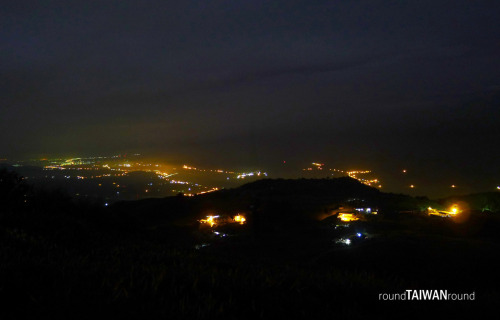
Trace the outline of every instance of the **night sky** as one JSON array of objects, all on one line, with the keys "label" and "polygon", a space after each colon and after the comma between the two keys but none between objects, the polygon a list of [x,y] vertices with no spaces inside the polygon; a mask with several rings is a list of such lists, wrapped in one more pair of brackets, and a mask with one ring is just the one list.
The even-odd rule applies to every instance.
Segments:
[{"label": "night sky", "polygon": [[285,160],[299,164],[316,161],[343,168],[371,169],[390,176],[404,168],[412,170],[424,185],[438,183],[464,185],[463,191],[493,191],[500,182],[499,160],[500,156],[500,3],[496,1],[317,1],[251,1],[247,0],[123,1],[3,1],[0,10],[1,81],[0,158],[105,155],[140,152],[174,161],[212,165],[271,167]]}]

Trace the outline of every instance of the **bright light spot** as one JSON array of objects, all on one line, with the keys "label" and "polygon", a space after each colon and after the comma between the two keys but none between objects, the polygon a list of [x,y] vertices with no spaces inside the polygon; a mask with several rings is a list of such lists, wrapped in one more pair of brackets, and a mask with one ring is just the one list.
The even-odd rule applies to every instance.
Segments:
[{"label": "bright light spot", "polygon": [[360,219],[354,215],[356,214],[350,213],[339,213],[338,218],[342,221],[348,222],[349,221],[355,221]]},{"label": "bright light spot", "polygon": [[434,209],[430,207],[428,209],[428,214],[431,215],[442,217],[451,217],[456,215],[460,213],[461,212],[460,208],[456,205],[454,205],[448,210],[450,211],[440,210]]},{"label": "bright light spot", "polygon": [[211,228],[212,227],[216,224],[215,220],[220,216],[207,216],[207,219],[203,219],[199,221],[202,223],[205,223],[210,224]]},{"label": "bright light spot", "polygon": [[414,188],[414,185],[410,185],[410,188]]},{"label": "bright light spot", "polygon": [[244,224],[246,220],[245,217],[239,214],[235,216],[234,221],[240,223],[240,224]]}]

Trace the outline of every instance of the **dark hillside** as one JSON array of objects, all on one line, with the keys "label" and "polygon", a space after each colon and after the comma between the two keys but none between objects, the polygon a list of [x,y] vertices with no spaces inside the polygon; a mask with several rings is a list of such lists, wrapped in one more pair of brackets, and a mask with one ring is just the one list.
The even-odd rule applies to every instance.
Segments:
[{"label": "dark hillside", "polygon": [[[0,318],[5,319],[40,317],[55,319],[87,319],[99,315],[111,318],[190,319],[230,318],[235,319],[318,318],[403,318],[436,315],[450,317],[477,316],[493,308],[500,295],[497,284],[500,280],[495,263],[499,247],[499,217],[496,213],[473,214],[467,222],[457,223],[451,220],[395,211],[370,216],[365,220],[341,224],[335,216],[318,222],[310,212],[339,204],[355,197],[387,207],[410,209],[428,200],[382,193],[350,179],[330,180],[263,180],[238,188],[195,197],[175,197],[118,203],[111,208],[75,201],[63,193],[35,190],[14,174],[0,171],[1,205],[0,210]],[[441,289],[459,293],[475,293],[475,301],[379,301],[380,293],[399,293],[408,289]],[[229,213],[246,209],[248,224],[228,223],[214,226],[202,225],[196,220],[208,212]]]}]

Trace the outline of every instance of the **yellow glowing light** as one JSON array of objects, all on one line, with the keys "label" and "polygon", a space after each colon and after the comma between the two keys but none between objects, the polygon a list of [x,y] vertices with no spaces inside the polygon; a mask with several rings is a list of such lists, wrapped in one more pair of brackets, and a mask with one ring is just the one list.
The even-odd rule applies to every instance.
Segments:
[{"label": "yellow glowing light", "polygon": [[453,205],[449,210],[449,211],[433,209],[434,208],[429,207],[428,210],[429,215],[431,215],[443,217],[452,217],[460,213],[461,212],[460,208],[456,205]]},{"label": "yellow glowing light", "polygon": [[202,223],[210,224],[210,227],[213,227],[216,223],[215,221],[218,216],[207,216],[207,219],[203,219],[199,221]]},{"label": "yellow glowing light", "polygon": [[234,221],[240,223],[240,224],[244,224],[246,220],[245,217],[239,214],[235,216]]},{"label": "yellow glowing light", "polygon": [[353,214],[351,213],[339,213],[338,217],[341,221],[345,221],[346,222],[359,220],[360,219]]},{"label": "yellow glowing light", "polygon": [[460,212],[459,207],[457,205],[453,205],[450,209],[450,213],[454,215],[455,215]]},{"label": "yellow glowing light", "polygon": [[414,185],[410,185],[410,188],[414,188]]}]

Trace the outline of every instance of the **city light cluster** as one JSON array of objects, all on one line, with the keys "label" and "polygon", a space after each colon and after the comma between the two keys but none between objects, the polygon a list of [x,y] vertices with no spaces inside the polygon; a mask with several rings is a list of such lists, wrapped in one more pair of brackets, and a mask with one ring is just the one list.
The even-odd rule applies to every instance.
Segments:
[{"label": "city light cluster", "polygon": [[267,174],[266,172],[262,173],[259,171],[258,172],[254,172],[244,173],[238,174],[236,178],[239,179],[245,179],[247,177],[251,177],[256,176],[260,177],[261,175],[266,176],[267,176]]}]

